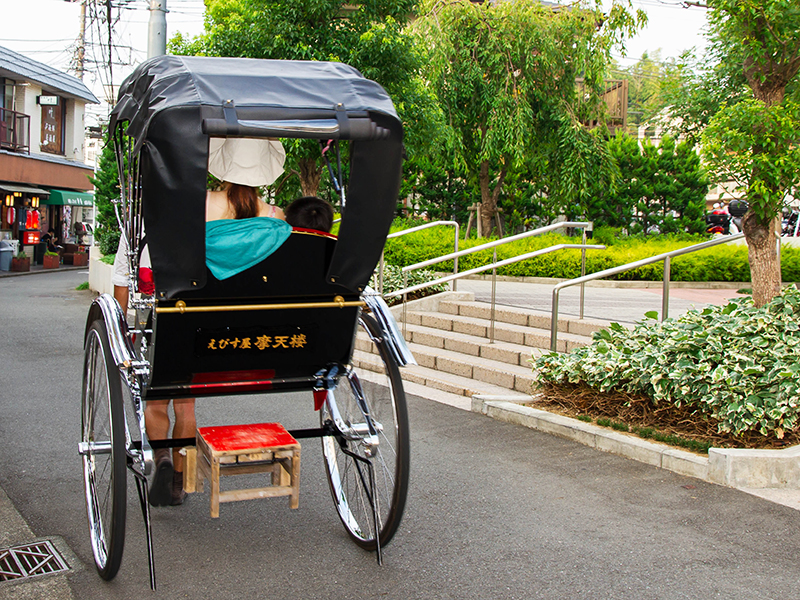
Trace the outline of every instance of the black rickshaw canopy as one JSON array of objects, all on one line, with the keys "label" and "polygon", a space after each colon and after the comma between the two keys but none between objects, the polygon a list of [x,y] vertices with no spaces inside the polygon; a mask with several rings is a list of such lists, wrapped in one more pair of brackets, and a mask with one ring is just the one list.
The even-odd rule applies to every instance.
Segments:
[{"label": "black rickshaw canopy", "polygon": [[206,284],[205,247],[205,206],[209,137],[290,137],[345,140],[351,142],[346,212],[341,223],[338,242],[329,267],[328,280],[353,292],[362,292],[379,260],[395,211],[402,166],[402,125],[387,94],[380,85],[363,77],[356,69],[340,63],[199,57],[159,56],[142,63],[124,82],[110,120],[110,135],[118,136],[118,127],[132,139],[132,154],[139,156],[142,208],[158,298],[169,298],[182,291],[202,288]]}]

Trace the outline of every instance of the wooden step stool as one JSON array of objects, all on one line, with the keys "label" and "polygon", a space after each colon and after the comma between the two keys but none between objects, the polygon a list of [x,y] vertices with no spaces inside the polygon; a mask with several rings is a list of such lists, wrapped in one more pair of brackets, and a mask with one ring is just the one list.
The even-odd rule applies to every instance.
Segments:
[{"label": "wooden step stool", "polygon": [[[290,496],[290,509],[299,508],[300,445],[279,423],[262,423],[198,428],[196,436],[196,447],[197,491],[202,492],[205,478],[209,481],[211,488],[210,513],[212,518],[219,518],[219,503],[260,498]],[[220,476],[253,473],[271,473],[271,486],[225,491],[220,492]]]}]

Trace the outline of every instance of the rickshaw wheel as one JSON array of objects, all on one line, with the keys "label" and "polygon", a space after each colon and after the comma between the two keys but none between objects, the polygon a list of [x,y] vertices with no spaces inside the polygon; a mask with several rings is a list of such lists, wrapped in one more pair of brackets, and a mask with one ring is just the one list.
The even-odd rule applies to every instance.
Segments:
[{"label": "rickshaw wheel", "polygon": [[[374,469],[381,547],[389,542],[399,527],[406,501],[409,473],[409,427],[406,400],[398,365],[384,344],[375,344],[372,338],[380,339],[381,333],[376,321],[370,315],[361,315],[360,326],[368,332],[374,358],[380,357],[383,364],[383,373],[377,374],[371,372],[363,378],[358,377],[354,368],[349,369],[347,378],[341,377],[335,390],[329,391],[345,424],[357,431],[365,431],[365,420],[349,380],[360,380],[368,408],[379,434],[378,452],[370,459],[361,439],[346,439],[347,436],[327,437],[322,438],[324,459],[331,491],[339,516],[352,539],[360,546],[369,550],[375,550],[375,521],[370,502],[369,478],[364,459],[371,460]],[[319,413],[323,426],[334,422],[327,401]],[[375,374],[382,383],[375,383]],[[360,460],[347,453],[359,455]]]},{"label": "rickshaw wheel", "polygon": [[126,462],[124,416],[120,374],[113,362],[105,323],[99,318],[90,327],[86,339],[82,399],[82,450],[85,496],[92,549],[97,569],[101,578],[111,581],[118,572],[123,554],[126,516]]}]

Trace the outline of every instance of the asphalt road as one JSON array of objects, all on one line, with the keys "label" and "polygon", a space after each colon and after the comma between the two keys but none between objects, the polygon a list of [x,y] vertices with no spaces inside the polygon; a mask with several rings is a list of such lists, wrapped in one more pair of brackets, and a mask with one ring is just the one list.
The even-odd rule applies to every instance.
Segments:
[{"label": "asphalt road", "polygon": [[[383,566],[349,541],[335,514],[324,477],[317,441],[304,442],[299,510],[290,511],[286,498],[222,504],[220,519],[209,518],[208,495],[191,496],[186,505],[152,511],[160,598],[436,599],[704,599],[744,600],[797,598],[800,575],[800,512],[746,494],[677,475],[544,434],[411,397],[412,469],[408,509],[399,534],[386,549]],[[73,290],[87,275],[78,271],[0,279],[0,485],[38,537],[60,536],[79,559],[67,577],[75,598],[83,600],[149,597],[143,528],[130,477],[126,549],[120,574],[110,584],[99,579],[93,567],[85,519],[80,464],[77,453],[83,327],[92,294]],[[278,419],[290,428],[315,424],[310,396],[209,399],[197,404],[201,425]],[[0,583],[0,599],[11,589]]]}]

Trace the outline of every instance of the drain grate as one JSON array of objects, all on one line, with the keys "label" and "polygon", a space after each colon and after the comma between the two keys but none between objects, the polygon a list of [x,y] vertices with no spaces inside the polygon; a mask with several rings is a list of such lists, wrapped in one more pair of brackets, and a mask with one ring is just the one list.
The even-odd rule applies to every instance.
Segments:
[{"label": "drain grate", "polygon": [[0,582],[28,578],[41,575],[65,571],[69,569],[64,560],[58,553],[50,541],[45,541],[32,544],[22,545],[6,549],[0,549]]}]

